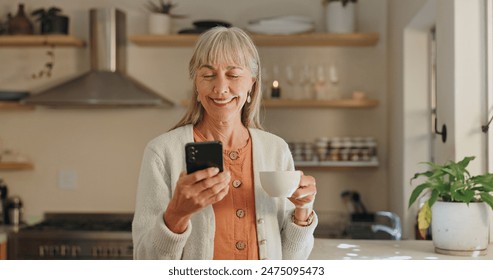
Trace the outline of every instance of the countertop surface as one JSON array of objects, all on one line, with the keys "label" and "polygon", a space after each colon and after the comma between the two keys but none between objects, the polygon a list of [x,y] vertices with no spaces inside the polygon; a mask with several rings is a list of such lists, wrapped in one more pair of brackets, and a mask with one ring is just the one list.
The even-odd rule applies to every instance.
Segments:
[{"label": "countertop surface", "polygon": [[467,257],[461,256],[452,256],[435,253],[432,241],[414,240],[402,240],[398,241],[392,240],[367,240],[345,239],[324,239],[316,238],[312,252],[309,259],[314,260],[369,260],[373,259],[392,260],[484,260],[489,260],[493,259],[493,243],[489,245],[488,252],[486,256],[471,256]]},{"label": "countertop surface", "polygon": [[[370,260],[374,259],[391,260],[487,260],[493,260],[493,243],[489,246],[487,255],[483,256],[472,256],[468,257],[460,256],[452,256],[435,253],[432,241],[410,240],[403,240],[399,241],[389,240],[367,240],[345,239],[326,239],[316,238],[312,252],[309,259],[314,260]],[[0,243],[7,241],[7,229],[0,227]]]}]

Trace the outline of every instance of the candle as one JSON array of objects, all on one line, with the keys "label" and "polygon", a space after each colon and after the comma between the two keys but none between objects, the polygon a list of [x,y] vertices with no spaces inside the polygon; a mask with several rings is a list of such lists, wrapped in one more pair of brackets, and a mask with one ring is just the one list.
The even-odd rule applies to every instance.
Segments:
[{"label": "candle", "polygon": [[279,82],[276,80],[274,80],[272,86],[271,97],[274,98],[280,98],[280,93]]}]

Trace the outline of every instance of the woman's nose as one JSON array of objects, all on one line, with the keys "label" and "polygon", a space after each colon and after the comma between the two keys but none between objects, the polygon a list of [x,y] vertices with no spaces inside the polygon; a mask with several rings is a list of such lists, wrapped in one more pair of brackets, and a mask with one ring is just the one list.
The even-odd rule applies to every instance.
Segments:
[{"label": "woman's nose", "polygon": [[219,93],[228,93],[229,91],[229,85],[228,80],[223,77],[219,77],[215,80],[214,85],[214,92]]}]

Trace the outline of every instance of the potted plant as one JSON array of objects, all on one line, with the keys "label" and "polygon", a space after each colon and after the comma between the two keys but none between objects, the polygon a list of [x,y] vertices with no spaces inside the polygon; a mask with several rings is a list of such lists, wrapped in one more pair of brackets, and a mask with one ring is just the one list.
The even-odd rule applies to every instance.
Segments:
[{"label": "potted plant", "polygon": [[429,197],[418,212],[418,222],[420,230],[426,230],[431,225],[432,237],[436,252],[451,255],[486,255],[489,239],[489,208],[493,209],[493,196],[489,193],[493,191],[493,174],[489,173],[482,175],[472,176],[467,169],[468,164],[476,157],[466,157],[458,162],[450,161],[446,164],[440,165],[429,162],[425,162],[432,170],[416,173],[411,180],[411,184],[418,177],[426,177],[425,181],[415,187],[409,199],[409,208],[423,192],[428,191]]},{"label": "potted plant", "polygon": [[41,29],[40,27],[41,34],[68,34],[69,24],[69,17],[60,15],[61,9],[56,7],[52,7],[46,10],[42,8],[36,10],[31,13],[31,15],[37,17],[37,21],[41,22]]},{"label": "potted plant", "polygon": [[147,7],[151,14],[149,17],[149,34],[157,34],[166,35],[171,33],[171,18],[180,18],[184,15],[176,15],[171,13],[172,9],[178,5],[170,1],[159,0],[159,2],[155,3],[150,1],[147,3]]},{"label": "potted plant", "polygon": [[356,30],[355,26],[356,20],[356,6],[357,0],[323,0],[323,4],[325,4],[326,14],[326,28],[327,32],[332,33],[352,33]]}]

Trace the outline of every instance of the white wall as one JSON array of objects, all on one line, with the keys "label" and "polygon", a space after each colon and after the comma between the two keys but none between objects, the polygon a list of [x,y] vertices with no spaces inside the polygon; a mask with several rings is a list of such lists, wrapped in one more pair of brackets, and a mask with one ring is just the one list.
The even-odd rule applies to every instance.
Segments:
[{"label": "white wall", "polygon": [[[48,211],[133,211],[136,184],[143,148],[150,139],[166,131],[180,118],[184,110],[178,107],[170,110],[142,109],[94,110],[54,110],[39,108],[31,112],[14,112],[0,111],[0,136],[5,147],[14,149],[31,157],[35,165],[34,171],[1,171],[0,176],[6,180],[11,189],[11,194],[19,194],[24,201],[26,216],[35,218]],[[387,0],[367,0],[358,2],[358,30],[380,33],[380,41],[377,46],[364,48],[320,47],[299,48],[295,47],[260,48],[261,59],[265,65],[337,63],[340,72],[341,90],[347,98],[353,90],[366,90],[370,97],[381,101],[379,108],[358,110],[327,110],[323,109],[273,110],[266,112],[264,125],[267,129],[289,140],[312,140],[320,136],[372,136],[378,140],[381,165],[377,170],[349,171],[313,171],[313,175],[317,178],[319,189],[315,207],[321,211],[345,211],[339,195],[342,190],[353,189],[360,191],[363,200],[371,211],[388,210],[387,169],[388,165],[387,134],[388,129],[386,69],[387,47]],[[188,18],[175,21],[175,30],[191,26],[193,20],[214,18],[232,22],[236,26],[242,27],[251,19],[270,16],[295,14],[309,16],[315,20],[317,31],[323,31],[324,14],[320,0],[291,0],[247,1],[207,0],[201,1],[179,0],[176,14],[187,14]],[[40,69],[46,61],[46,48],[0,48],[0,60],[4,66],[0,72],[0,88],[37,91],[89,70],[89,49],[59,48],[55,49],[56,61],[52,79],[30,80],[30,74]],[[188,96],[191,86],[187,74],[187,66],[192,48],[178,48],[140,47],[129,43],[128,52],[128,73],[158,92],[178,102]],[[70,34],[88,40],[88,10],[92,7],[116,6],[127,12],[128,34],[145,33],[147,21],[144,7],[147,0],[132,1],[126,0],[54,1],[24,0],[28,11],[41,7],[59,6],[71,19]],[[77,188],[73,190],[58,189],[58,175],[63,169],[77,172]],[[4,0],[0,3],[0,17],[4,18],[7,12],[15,12],[18,1]]]},{"label": "white wall", "polygon": [[[486,100],[484,62],[486,62],[483,37],[484,28],[482,15],[484,11],[480,0],[473,1],[459,0],[450,1],[444,0],[430,1],[421,1],[420,5],[408,2],[400,6],[390,4],[391,20],[390,26],[392,57],[392,65],[389,75],[392,89],[402,92],[402,98],[396,98],[393,103],[399,109],[393,111],[398,122],[409,123],[406,119],[412,116],[405,112],[412,112],[413,104],[417,105],[422,110],[412,121],[416,122],[416,117],[423,119],[422,126],[428,126],[430,122],[425,120],[429,112],[424,109],[429,105],[423,99],[423,89],[413,85],[410,91],[406,86],[413,83],[413,76],[404,71],[403,81],[399,80],[400,72],[397,68],[408,69],[401,63],[409,60],[405,54],[399,53],[400,44],[397,40],[400,33],[412,24],[393,20],[400,18],[411,10],[412,19],[432,3],[436,3],[435,18],[437,33],[437,54],[438,125],[439,131],[444,122],[447,126],[448,138],[444,144],[438,136],[434,141],[434,159],[440,163],[450,160],[459,160],[468,155],[474,155],[478,158],[469,165],[472,174],[486,172],[486,137],[479,129],[486,118],[484,104]],[[420,169],[416,164],[420,161],[427,161],[432,154],[426,153],[426,148],[419,144],[425,134],[422,130],[406,127],[402,129],[392,125],[391,136],[403,140],[391,149],[392,161],[405,163],[395,169],[403,168],[395,174],[391,169],[391,184],[401,185],[403,191],[394,193],[391,198],[405,201],[412,189],[408,183],[411,175]],[[412,226],[412,220],[415,215],[415,208],[410,211],[401,208],[397,210],[405,219],[408,226]],[[423,49],[425,43],[414,42],[406,45],[402,49],[412,53],[417,48]],[[416,28],[418,35],[406,33],[410,39],[425,38],[426,29]],[[399,148],[413,150],[413,156],[399,153]],[[412,233],[412,227],[405,230],[408,237]],[[422,159],[418,160],[415,151],[421,154]],[[421,151],[412,148],[408,147],[420,147]],[[415,47],[411,50],[406,50],[407,47]],[[421,62],[422,71],[426,71]]]},{"label": "white wall", "polygon": [[476,174],[485,172],[487,159],[486,150],[486,135],[481,130],[481,126],[487,118],[484,105],[486,102],[486,81],[485,64],[486,60],[485,37],[485,23],[484,14],[485,8],[482,4],[483,0],[470,1],[460,0],[456,0],[454,13],[455,21],[455,36],[454,45],[456,46],[455,59],[455,74],[454,79],[456,88],[455,91],[455,105],[453,110],[456,124],[455,138],[456,142],[455,159],[458,160],[470,155],[475,155],[476,159],[470,164],[472,174]]},{"label": "white wall", "polygon": [[403,220],[403,238],[413,238],[412,232],[414,224],[412,221],[412,215],[407,213],[407,203],[410,187],[405,175],[404,162],[405,143],[404,124],[405,120],[404,115],[404,73],[404,31],[406,27],[420,10],[426,0],[419,1],[389,1],[389,22],[388,26],[389,40],[389,69],[388,73],[389,95],[389,119],[390,123],[389,130],[389,142],[390,150],[388,179],[389,177],[390,209],[401,216]]},{"label": "white wall", "polygon": [[[431,130],[430,89],[432,85],[429,78],[431,74],[430,35],[430,30],[435,24],[435,14],[437,9],[435,1],[429,1],[415,16],[410,23],[406,25],[404,32],[404,62],[403,73],[404,77],[403,92],[403,142],[404,142],[402,167],[403,179],[403,185],[407,186],[409,178],[413,177],[417,162],[430,161],[432,136]],[[404,204],[401,210],[402,212],[401,216],[406,225],[404,229],[405,236],[413,237],[413,226],[416,220],[415,213],[407,211],[408,205]],[[404,187],[402,199],[406,204],[413,190],[409,187]]]}]

